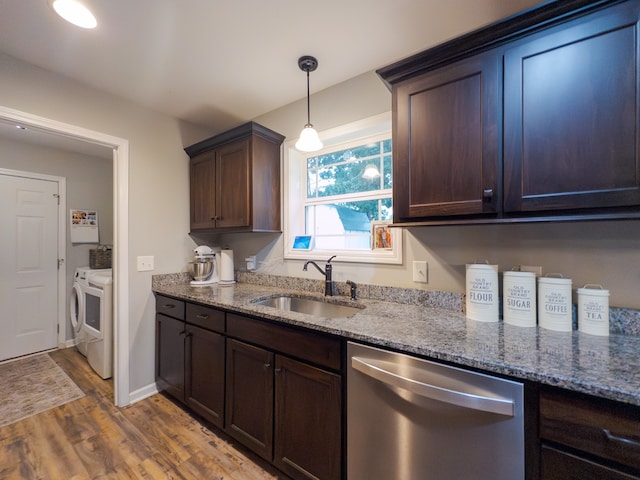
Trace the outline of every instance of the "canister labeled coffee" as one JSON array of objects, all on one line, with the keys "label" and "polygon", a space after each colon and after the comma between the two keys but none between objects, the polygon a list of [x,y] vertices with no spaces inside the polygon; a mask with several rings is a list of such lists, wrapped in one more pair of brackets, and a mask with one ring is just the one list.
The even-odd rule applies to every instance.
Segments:
[{"label": "canister labeled coffee", "polygon": [[517,326],[526,327],[536,327],[536,277],[534,272],[509,271],[503,272],[503,318],[505,323]]},{"label": "canister labeled coffee", "polygon": [[564,278],[558,274],[550,274],[538,279],[538,313],[539,323],[541,327],[551,330],[567,332],[572,331],[572,281],[568,278]]},{"label": "canister labeled coffee", "polygon": [[479,321],[488,322],[497,322],[499,318],[498,273],[498,266],[485,264],[468,264],[466,267],[466,314],[468,318]]},{"label": "canister labeled coffee", "polygon": [[578,301],[578,327],[581,332],[593,335],[605,336],[609,336],[609,291],[603,288],[599,285],[593,285],[589,284],[577,289]]}]

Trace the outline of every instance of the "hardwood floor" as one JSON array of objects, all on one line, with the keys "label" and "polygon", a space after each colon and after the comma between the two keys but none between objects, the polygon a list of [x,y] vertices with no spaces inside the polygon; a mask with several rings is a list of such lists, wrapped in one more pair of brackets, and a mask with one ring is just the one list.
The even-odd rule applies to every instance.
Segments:
[{"label": "hardwood floor", "polygon": [[[85,397],[7,426],[0,428],[0,479],[41,479],[45,480],[120,479],[283,480],[287,478],[251,454],[233,446],[224,434],[209,428],[162,394],[158,394],[124,408],[118,408],[113,405],[113,383],[102,379],[91,370],[86,361],[76,350],[72,348],[53,352],[49,354],[85,393]],[[11,387],[3,384],[2,389]]]}]

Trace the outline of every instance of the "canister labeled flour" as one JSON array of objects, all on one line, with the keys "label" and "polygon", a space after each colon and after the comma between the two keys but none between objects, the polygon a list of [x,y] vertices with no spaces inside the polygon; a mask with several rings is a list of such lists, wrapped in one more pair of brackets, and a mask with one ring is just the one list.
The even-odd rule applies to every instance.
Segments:
[{"label": "canister labeled flour", "polygon": [[609,291],[604,289],[599,285],[587,285],[577,289],[578,301],[578,327],[581,332],[587,333],[592,335],[609,336]]},{"label": "canister labeled flour", "polygon": [[499,315],[498,309],[499,305],[498,286],[498,266],[485,264],[468,264],[466,267],[466,314],[468,318],[479,321],[488,322],[497,322]]},{"label": "canister labeled flour", "polygon": [[559,277],[553,277],[549,275],[538,279],[538,313],[539,323],[541,327],[551,330],[568,332],[572,331],[572,292],[571,279]]},{"label": "canister labeled flour", "polygon": [[536,327],[536,277],[534,272],[509,271],[503,272],[503,318],[505,323],[517,326],[526,327]]}]

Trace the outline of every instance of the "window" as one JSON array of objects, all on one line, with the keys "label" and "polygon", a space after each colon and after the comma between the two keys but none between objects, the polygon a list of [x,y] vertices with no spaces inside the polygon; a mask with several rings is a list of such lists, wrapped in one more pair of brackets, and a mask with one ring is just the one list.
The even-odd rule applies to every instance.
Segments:
[{"label": "window", "polygon": [[[325,146],[321,151],[309,153],[298,152],[293,145],[295,140],[285,144],[285,258],[321,258],[325,256],[337,255],[336,261],[345,261],[375,263],[401,263],[402,229],[386,228],[392,222],[392,147],[390,114],[385,114],[320,133]],[[313,239],[311,251],[293,250],[293,238],[301,235],[311,235]]]}]

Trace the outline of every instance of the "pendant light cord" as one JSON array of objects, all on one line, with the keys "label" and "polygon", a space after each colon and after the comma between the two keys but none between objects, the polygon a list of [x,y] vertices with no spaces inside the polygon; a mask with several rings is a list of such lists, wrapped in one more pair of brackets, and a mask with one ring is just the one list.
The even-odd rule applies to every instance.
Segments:
[{"label": "pendant light cord", "polygon": [[309,78],[309,69],[306,70],[307,78],[307,103],[308,119],[307,124],[310,125],[310,97]]}]

